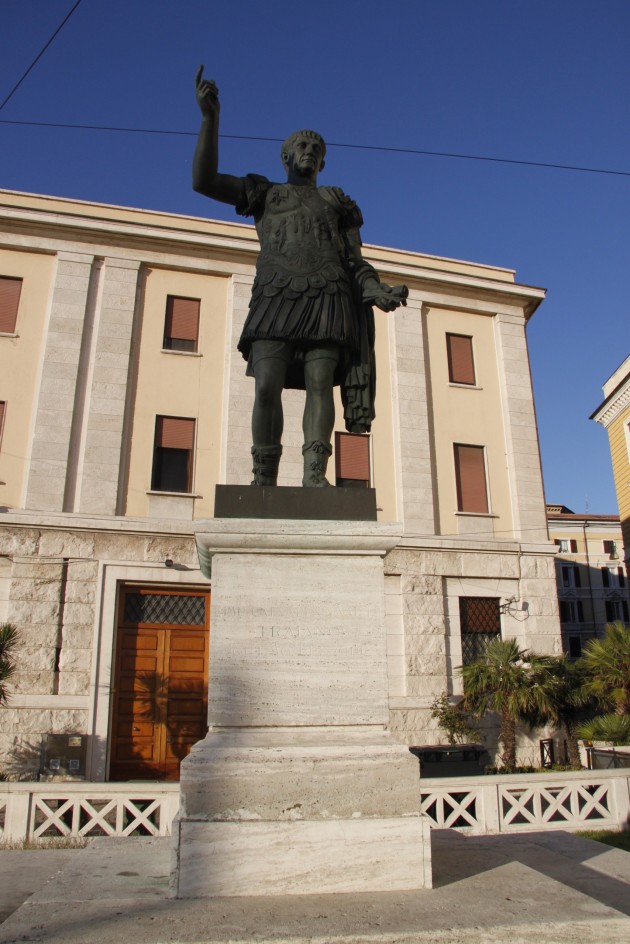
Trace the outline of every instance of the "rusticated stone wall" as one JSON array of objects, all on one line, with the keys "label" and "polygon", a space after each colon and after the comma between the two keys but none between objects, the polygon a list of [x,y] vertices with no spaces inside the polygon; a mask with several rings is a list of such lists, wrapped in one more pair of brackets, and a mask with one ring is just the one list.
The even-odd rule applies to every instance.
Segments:
[{"label": "rusticated stone wall", "polygon": [[[394,592],[392,580],[397,576],[398,601],[389,601],[389,609],[400,616],[402,640],[397,644],[404,666],[402,684],[390,685],[390,727],[395,736],[409,744],[447,743],[445,735],[430,716],[430,705],[443,692],[453,695],[462,695],[462,684],[458,669],[462,664],[459,597],[499,597],[502,602],[514,600],[500,618],[503,638],[516,638],[521,647],[543,653],[560,653],[554,557],[548,546],[525,548],[515,542],[487,549],[475,544],[454,546],[452,542],[432,540],[429,546],[398,546],[387,555],[385,562],[389,593]],[[496,744],[495,725],[484,722],[483,729],[490,748]],[[531,745],[524,736],[522,749],[531,753]],[[390,657],[390,665],[397,662]]]},{"label": "rusticated stone wall", "polygon": [[19,628],[20,638],[16,653],[17,671],[11,682],[8,706],[0,707],[0,771],[12,778],[30,778],[39,767],[39,751],[43,735],[50,733],[87,733],[93,692],[93,671],[99,643],[99,615],[101,600],[97,598],[99,575],[103,563],[125,563],[138,565],[138,580],[142,581],[142,564],[163,562],[170,557],[182,565],[197,567],[193,536],[156,535],[108,530],[72,530],[68,528],[17,526],[0,522],[0,555],[11,564],[0,571],[0,597],[3,601],[3,619]]}]

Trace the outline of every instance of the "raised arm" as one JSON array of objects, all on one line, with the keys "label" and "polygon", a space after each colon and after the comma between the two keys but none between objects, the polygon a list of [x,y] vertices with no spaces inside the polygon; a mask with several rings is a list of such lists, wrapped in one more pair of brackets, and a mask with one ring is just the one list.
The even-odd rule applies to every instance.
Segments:
[{"label": "raised arm", "polygon": [[193,161],[193,190],[216,200],[234,205],[243,203],[245,195],[245,187],[243,178],[218,173],[218,135],[220,106],[217,85],[212,81],[203,79],[203,64],[198,70],[195,78],[196,96],[202,116],[202,122]]}]

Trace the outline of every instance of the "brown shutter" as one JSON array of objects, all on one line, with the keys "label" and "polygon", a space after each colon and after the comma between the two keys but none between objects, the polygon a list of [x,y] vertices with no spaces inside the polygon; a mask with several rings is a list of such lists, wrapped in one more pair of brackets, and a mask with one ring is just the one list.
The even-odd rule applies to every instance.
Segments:
[{"label": "brown shutter", "polygon": [[336,433],[336,476],[340,479],[348,479],[365,481],[369,483],[370,477],[369,448],[369,435],[342,433]]},{"label": "brown shutter", "polygon": [[484,447],[454,444],[458,510],[475,513],[488,513],[488,506],[485,474]]},{"label": "brown shutter", "polygon": [[5,409],[6,403],[0,400],[0,438],[2,437]]},{"label": "brown shutter", "polygon": [[158,416],[156,419],[156,446],[166,448],[181,449],[192,450],[194,443],[195,423],[194,419]]},{"label": "brown shutter", "polygon": [[200,303],[199,299],[168,296],[167,300],[165,332],[166,337],[196,342],[198,337]]},{"label": "brown shutter", "polygon": [[5,333],[13,333],[15,329],[19,302],[22,285],[22,279],[16,278],[0,277],[0,332]]},{"label": "brown shutter", "polygon": [[449,372],[449,378],[452,383],[475,385],[475,377],[472,344],[472,338],[454,334],[446,334]]}]

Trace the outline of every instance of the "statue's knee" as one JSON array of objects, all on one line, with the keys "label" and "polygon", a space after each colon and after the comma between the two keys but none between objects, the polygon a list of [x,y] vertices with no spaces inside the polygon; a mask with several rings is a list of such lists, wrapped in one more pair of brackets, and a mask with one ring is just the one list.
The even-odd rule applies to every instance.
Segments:
[{"label": "statue's knee", "polygon": [[312,363],[306,374],[306,382],[307,390],[315,394],[322,395],[332,390],[334,383],[334,372],[335,366],[334,362],[323,360]]},{"label": "statue's knee", "polygon": [[256,385],[255,392],[257,401],[261,406],[272,405],[280,399],[283,387],[282,378],[278,376],[278,372],[271,369],[256,370]]}]

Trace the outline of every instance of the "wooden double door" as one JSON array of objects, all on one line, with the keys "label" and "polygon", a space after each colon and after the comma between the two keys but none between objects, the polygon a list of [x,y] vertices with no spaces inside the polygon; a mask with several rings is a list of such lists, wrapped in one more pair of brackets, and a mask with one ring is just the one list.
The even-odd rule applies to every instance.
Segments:
[{"label": "wooden double door", "polygon": [[120,591],[115,664],[110,755],[110,780],[178,780],[180,763],[195,742],[204,737],[207,729],[207,701],[210,591],[164,590],[149,587],[123,586]]}]

